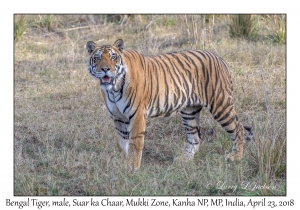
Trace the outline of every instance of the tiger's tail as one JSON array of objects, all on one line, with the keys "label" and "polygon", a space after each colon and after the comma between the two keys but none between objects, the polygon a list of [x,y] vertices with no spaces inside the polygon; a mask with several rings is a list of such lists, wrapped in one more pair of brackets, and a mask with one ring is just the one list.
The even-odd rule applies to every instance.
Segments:
[{"label": "tiger's tail", "polygon": [[246,136],[246,141],[249,142],[254,136],[253,130],[252,127],[248,126],[244,126],[244,128],[247,132],[248,130],[247,138]]}]

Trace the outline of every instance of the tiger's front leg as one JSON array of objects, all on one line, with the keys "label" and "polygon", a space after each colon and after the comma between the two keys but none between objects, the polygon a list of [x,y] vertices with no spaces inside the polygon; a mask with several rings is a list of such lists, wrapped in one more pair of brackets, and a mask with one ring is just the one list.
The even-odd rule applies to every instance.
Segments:
[{"label": "tiger's front leg", "polygon": [[132,128],[129,130],[131,130],[129,135],[130,139],[129,152],[129,162],[132,167],[133,170],[139,169],[141,164],[142,152],[144,145],[144,138],[146,126],[146,117],[145,113],[141,110],[137,110],[137,111],[133,118],[131,119],[129,127]]},{"label": "tiger's front leg", "polygon": [[129,122],[124,122],[120,120],[114,120],[115,127],[117,134],[117,146],[120,152],[126,157],[128,157],[129,149],[129,144],[130,140],[129,139],[129,135],[128,126]]}]

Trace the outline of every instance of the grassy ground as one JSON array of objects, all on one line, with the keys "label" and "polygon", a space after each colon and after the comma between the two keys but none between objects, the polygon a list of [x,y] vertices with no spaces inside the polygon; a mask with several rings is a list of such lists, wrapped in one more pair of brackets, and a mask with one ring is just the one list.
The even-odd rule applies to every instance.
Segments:
[{"label": "grassy ground", "polygon": [[[122,26],[118,15],[89,16],[81,15],[40,16],[28,15],[26,19],[26,31],[15,41],[14,73],[14,195],[286,195],[286,47],[284,43],[276,43],[274,36],[276,25],[271,16],[256,16],[257,34],[254,38],[231,38],[229,30],[230,17],[223,15],[196,15],[143,15],[130,16],[128,22]],[[255,138],[245,146],[245,156],[242,161],[234,163],[226,163],[223,156],[231,150],[231,143],[228,135],[213,119],[206,109],[201,114],[204,140],[193,162],[185,165],[173,165],[173,158],[183,153],[186,137],[179,115],[167,118],[156,118],[147,120],[147,130],[141,168],[138,172],[132,173],[123,166],[115,142],[116,135],[111,121],[106,112],[106,108],[99,89],[99,81],[92,79],[87,70],[88,56],[84,46],[87,41],[92,40],[102,44],[111,44],[118,38],[125,40],[125,48],[133,48],[147,55],[186,49],[205,49],[215,52],[228,62],[232,73],[234,88],[235,103],[239,118],[243,124],[254,126]]]}]

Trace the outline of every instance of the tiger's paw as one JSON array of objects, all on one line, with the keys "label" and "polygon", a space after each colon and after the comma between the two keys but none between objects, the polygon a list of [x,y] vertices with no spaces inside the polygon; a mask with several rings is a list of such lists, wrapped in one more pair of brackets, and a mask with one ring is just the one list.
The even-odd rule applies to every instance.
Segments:
[{"label": "tiger's paw", "polygon": [[133,165],[128,161],[126,162],[125,160],[123,166],[124,170],[125,170],[131,173],[134,173],[139,171],[140,167],[136,167]]},{"label": "tiger's paw", "polygon": [[234,153],[232,154],[230,154],[226,155],[225,160],[229,162],[238,161],[242,159],[242,155]]},{"label": "tiger's paw", "polygon": [[188,155],[184,154],[185,155],[181,155],[175,158],[174,159],[173,163],[186,163],[191,161],[192,159],[193,161],[193,156]]}]

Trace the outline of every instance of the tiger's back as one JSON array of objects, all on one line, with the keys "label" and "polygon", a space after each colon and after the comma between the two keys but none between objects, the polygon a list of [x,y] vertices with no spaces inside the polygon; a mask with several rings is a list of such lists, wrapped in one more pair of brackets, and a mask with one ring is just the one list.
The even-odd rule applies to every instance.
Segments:
[{"label": "tiger's back", "polygon": [[[224,60],[218,56],[208,51],[182,51],[146,57],[134,50],[123,50],[123,40],[117,40],[115,44],[111,47],[111,53],[106,53],[107,56],[117,52],[117,57],[116,61],[111,59],[114,64],[111,64],[115,71],[110,75],[102,68],[110,65],[108,57],[106,64],[94,64],[100,72],[106,72],[102,78],[100,77],[101,88],[107,105],[108,111],[115,124],[116,130],[118,134],[118,148],[131,158],[130,159],[134,168],[139,168],[143,145],[144,145],[145,121],[147,117],[168,116],[175,112],[180,111],[182,119],[187,135],[187,145],[185,153],[180,159],[191,159],[198,148],[202,138],[199,123],[199,113],[204,106],[211,112],[214,117],[230,135],[233,141],[233,147],[232,152],[227,158],[228,160],[241,159],[243,151],[243,127],[239,122],[234,109],[233,98],[232,84],[228,67]],[[112,84],[104,85],[103,81],[106,76],[111,78]],[[95,56],[96,44],[94,48],[88,49],[91,53],[91,57]],[[104,60],[105,49],[101,54]]]}]

